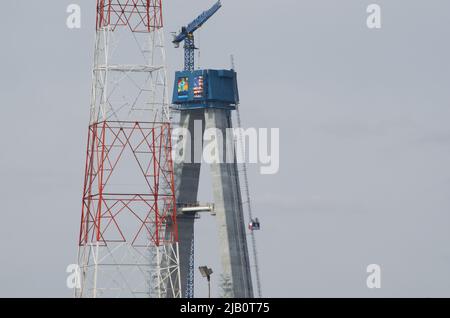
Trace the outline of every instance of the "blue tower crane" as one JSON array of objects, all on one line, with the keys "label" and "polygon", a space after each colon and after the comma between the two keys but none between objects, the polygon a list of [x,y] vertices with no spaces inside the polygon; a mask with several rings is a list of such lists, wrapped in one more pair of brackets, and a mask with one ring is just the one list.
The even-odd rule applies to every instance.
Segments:
[{"label": "blue tower crane", "polygon": [[180,43],[184,41],[185,58],[185,62],[184,71],[194,71],[195,65],[195,53],[194,32],[196,31],[218,11],[222,6],[221,1],[219,0],[208,10],[199,15],[196,19],[186,26],[182,28],[180,33],[173,38],[175,39],[171,42],[177,47],[179,47]]}]

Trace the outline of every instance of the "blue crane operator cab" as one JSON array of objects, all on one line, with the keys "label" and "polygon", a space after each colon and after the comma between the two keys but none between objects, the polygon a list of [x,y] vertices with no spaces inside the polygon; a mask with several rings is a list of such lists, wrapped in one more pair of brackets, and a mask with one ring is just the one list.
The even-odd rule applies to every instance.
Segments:
[{"label": "blue crane operator cab", "polygon": [[175,79],[173,97],[173,103],[177,109],[181,110],[186,109],[215,108],[227,109],[234,110],[239,101],[237,81],[237,73],[233,70],[216,70],[208,69],[206,70],[184,71],[176,72]]}]

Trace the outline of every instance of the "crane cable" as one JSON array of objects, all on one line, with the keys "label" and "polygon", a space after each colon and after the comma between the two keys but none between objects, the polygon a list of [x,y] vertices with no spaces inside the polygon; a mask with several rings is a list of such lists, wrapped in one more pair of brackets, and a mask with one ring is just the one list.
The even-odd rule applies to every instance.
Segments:
[{"label": "crane cable", "polygon": [[[254,231],[250,231],[251,242],[252,246],[253,258],[254,264],[258,298],[262,298],[262,292],[258,261],[258,258],[256,242]],[[243,160],[242,165],[242,172],[244,179],[244,195],[246,199],[248,216],[251,223],[253,219],[252,207],[250,196],[248,176],[247,171],[247,166],[245,160]],[[236,115],[238,128],[242,128],[241,121],[239,100],[236,104]],[[244,142],[241,129],[238,137],[241,154],[243,154],[244,148]],[[231,66],[234,71],[235,69],[234,55],[231,55]],[[244,205],[244,203],[241,204]]]}]

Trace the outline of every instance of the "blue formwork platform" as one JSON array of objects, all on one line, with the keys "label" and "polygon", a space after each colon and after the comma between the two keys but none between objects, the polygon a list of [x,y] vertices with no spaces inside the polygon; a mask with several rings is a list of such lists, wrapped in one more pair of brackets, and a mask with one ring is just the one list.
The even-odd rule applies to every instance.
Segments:
[{"label": "blue formwork platform", "polygon": [[235,109],[236,105],[239,101],[237,81],[237,75],[235,71],[231,70],[210,70],[183,71],[177,72],[176,71],[173,96],[173,104],[181,110],[186,109],[212,108]]}]

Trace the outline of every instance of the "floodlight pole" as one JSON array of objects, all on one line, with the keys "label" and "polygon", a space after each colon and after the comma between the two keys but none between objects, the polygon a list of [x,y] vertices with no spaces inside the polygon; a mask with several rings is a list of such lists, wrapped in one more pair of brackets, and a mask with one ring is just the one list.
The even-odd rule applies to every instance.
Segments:
[{"label": "floodlight pole", "polygon": [[208,298],[211,298],[211,285],[210,280],[211,282],[210,275],[207,276],[208,284]]},{"label": "floodlight pole", "polygon": [[208,298],[211,298],[211,288],[210,283],[211,279],[211,275],[213,272],[213,270],[212,269],[207,267],[208,266],[201,266],[200,265],[199,270],[202,276],[207,278],[208,284]]}]

